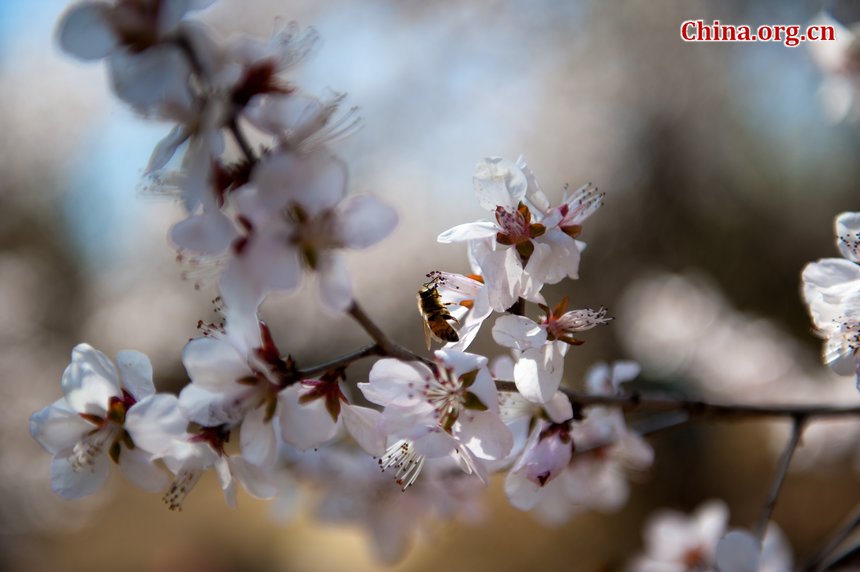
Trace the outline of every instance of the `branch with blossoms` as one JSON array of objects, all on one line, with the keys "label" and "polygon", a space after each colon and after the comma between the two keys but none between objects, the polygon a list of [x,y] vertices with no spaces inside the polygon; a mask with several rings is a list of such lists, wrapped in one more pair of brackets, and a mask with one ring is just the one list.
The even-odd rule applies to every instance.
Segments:
[{"label": "branch with blossoms", "polygon": [[[616,511],[628,500],[627,473],[648,470],[655,454],[644,436],[698,418],[785,417],[796,426],[767,499],[756,534],[726,530],[728,515],[721,507],[708,535],[688,535],[670,551],[649,547],[664,562],[702,569],[754,570],[788,554],[769,518],[804,426],[824,417],[860,416],[860,408],[834,405],[776,406],[713,403],[624,390],[621,386],[639,376],[639,365],[628,361],[594,365],[586,376],[584,392],[563,388],[565,359],[587,331],[612,321],[606,309],[570,309],[569,297],[546,301],[543,286],[578,279],[585,223],[603,205],[604,195],[590,184],[566,191],[560,204],[553,206],[524,159],[487,158],[478,163],[473,176],[474,193],[489,218],[442,231],[437,242],[466,244],[472,274],[431,271],[416,294],[429,349],[434,340],[444,345],[427,358],[388,337],[354,298],[345,260],[347,250],[368,248],[384,240],[397,225],[397,211],[374,195],[348,193],[346,164],[329,147],[356,128],[356,110],[340,111],[344,95],[313,96],[289,81],[286,74],[313,49],[317,34],[288,24],[267,41],[242,38],[227,44],[191,16],[212,0],[121,0],[77,3],[64,14],[57,31],[62,49],[80,60],[105,60],[115,95],[146,118],[175,124],[153,151],[146,171],[153,185],[177,195],[186,217],[172,226],[169,237],[180,261],[215,267],[224,321],[198,325],[201,333],[181,350],[189,381],[178,396],[156,392],[149,358],[136,351],[120,351],[115,362],[87,344],[76,345],[61,381],[63,397],[31,416],[30,433],[52,456],[52,489],[69,500],[95,493],[107,479],[112,461],[134,485],[161,493],[168,508],[178,511],[204,472],[215,470],[229,505],[235,505],[237,483],[257,499],[291,495],[301,483],[322,490],[321,516],[363,524],[380,558],[394,560],[425,520],[454,517],[475,504],[493,473],[504,473],[504,490],[512,506],[558,523],[585,509]],[[817,263],[804,270],[805,292],[816,326],[828,339],[827,360],[841,371],[858,367],[860,214],[840,216],[840,248],[849,260]],[[324,311],[352,318],[373,343],[319,364],[302,367],[281,352],[258,310],[269,293],[292,291],[312,280]],[[492,316],[491,338],[503,349],[494,360],[466,351]],[[377,357],[365,382],[348,385],[345,370],[355,361]],[[624,413],[636,410],[657,413],[648,426],[632,424]],[[404,522],[376,526],[392,514],[400,514]],[[645,556],[636,569],[647,569],[658,557]]]}]

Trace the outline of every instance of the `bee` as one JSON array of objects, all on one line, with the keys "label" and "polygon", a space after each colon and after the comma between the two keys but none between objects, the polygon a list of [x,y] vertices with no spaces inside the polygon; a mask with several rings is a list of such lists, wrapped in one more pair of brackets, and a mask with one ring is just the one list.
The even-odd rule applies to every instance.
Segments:
[{"label": "bee", "polygon": [[451,315],[442,299],[438,290],[439,282],[442,278],[436,273],[427,274],[432,279],[420,288],[417,295],[418,306],[419,312],[424,320],[425,341],[429,351],[432,339],[442,342],[459,342],[459,335],[449,321],[460,323]]}]

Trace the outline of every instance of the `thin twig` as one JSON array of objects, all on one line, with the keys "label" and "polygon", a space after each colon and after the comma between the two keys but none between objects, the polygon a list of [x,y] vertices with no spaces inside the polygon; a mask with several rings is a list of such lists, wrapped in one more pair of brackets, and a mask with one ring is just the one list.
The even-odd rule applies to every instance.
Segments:
[{"label": "thin twig", "polygon": [[773,512],[780,492],[793,456],[796,450],[803,432],[806,420],[802,415],[796,415],[792,417],[792,428],[790,437],[785,449],[781,457],[758,523],[756,531],[756,535],[760,543],[763,541],[770,518]]},{"label": "thin twig", "polygon": [[[770,405],[724,404],[660,395],[643,394],[637,391],[616,395],[591,394],[563,388],[561,390],[569,397],[574,407],[581,406],[604,405],[621,407],[624,411],[637,410],[664,411],[683,411],[696,418],[729,418],[738,419],[754,417],[769,417],[773,418],[800,417],[805,419],[815,417],[860,417],[860,406],[837,406],[825,404],[805,405]],[[501,391],[516,392],[516,386],[513,381],[497,380],[496,387]]]},{"label": "thin twig", "polygon": [[802,572],[817,572],[823,569],[822,566],[826,558],[835,551],[850,534],[860,526],[860,504],[844,520],[831,536],[827,540],[826,544],[810,557],[802,568]]},{"label": "thin twig", "polygon": [[[860,560],[860,542],[849,549],[835,557],[832,561],[826,563],[824,567],[817,569],[823,572],[830,570],[841,570],[844,572],[851,570],[857,570],[856,566]],[[850,568],[840,568],[843,566],[853,566]]]},{"label": "thin twig", "polygon": [[639,421],[632,425],[633,430],[641,436],[649,436],[685,425],[691,421],[691,417],[686,412],[680,411],[664,413],[663,414]]},{"label": "thin twig", "polygon": [[256,163],[258,159],[247,139],[241,129],[234,114],[227,123],[228,128],[247,161],[252,164]]},{"label": "thin twig", "polygon": [[404,347],[391,341],[377,325],[370,319],[357,302],[354,301],[347,312],[351,315],[376,343],[381,354],[386,356],[409,361],[421,361],[428,365],[432,365],[432,361],[418,355]]},{"label": "thin twig", "polygon": [[363,347],[326,362],[305,368],[296,369],[288,384],[290,384],[303,379],[307,379],[324,372],[347,366],[365,357],[373,355],[380,355],[380,347],[375,343]]}]

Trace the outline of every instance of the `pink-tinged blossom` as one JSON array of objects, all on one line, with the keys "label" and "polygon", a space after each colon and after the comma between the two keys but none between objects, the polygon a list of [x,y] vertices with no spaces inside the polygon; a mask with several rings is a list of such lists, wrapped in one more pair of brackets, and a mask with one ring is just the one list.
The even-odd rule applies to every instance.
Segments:
[{"label": "pink-tinged blossom", "polygon": [[156,395],[152,380],[152,370],[148,357],[136,351],[123,351],[118,354],[116,366],[102,353],[85,343],[74,347],[71,364],[64,371],[61,382],[64,396],[53,404],[33,414],[30,419],[30,433],[54,458],[51,466],[52,490],[67,499],[79,498],[94,493],[108,478],[110,459],[119,465],[127,479],[139,487],[152,491],[160,490],[166,482],[166,475],[153,464],[155,449],[147,445],[151,436],[157,435],[162,424],[158,414],[168,396]]},{"label": "pink-tinged blossom", "polygon": [[[569,399],[561,390],[543,405],[528,400],[519,393],[512,391],[500,391],[499,396],[499,406],[500,416],[513,434],[513,446],[508,457],[500,462],[500,466],[506,466],[512,464],[522,453],[529,441],[530,436],[541,420],[559,424],[569,420],[573,417],[573,410]],[[513,361],[506,357],[495,361],[492,371],[494,378],[504,380],[512,378]]]},{"label": "pink-tinged blossom", "polygon": [[347,174],[345,165],[322,146],[306,153],[278,151],[264,158],[255,171],[251,187],[245,187],[235,194],[241,219],[247,233],[234,244],[234,254],[222,278],[222,289],[241,299],[252,299],[272,290],[291,290],[298,286],[306,270],[312,271],[317,279],[319,294],[325,307],[335,312],[345,311],[352,302],[352,290],[343,249],[365,249],[385,238],[396,227],[397,215],[393,208],[368,193],[346,196]]},{"label": "pink-tinged blossom", "polygon": [[558,391],[562,378],[564,365],[564,358],[570,345],[579,345],[583,342],[572,336],[577,333],[588,330],[598,325],[608,323],[612,318],[607,317],[605,309],[594,310],[586,309],[566,311],[568,302],[566,297],[551,311],[547,306],[540,305],[545,315],[539,323],[524,316],[514,315],[505,315],[497,319],[493,329],[493,339],[500,345],[517,350],[519,354],[514,369],[514,380],[518,389],[527,399],[543,404]]},{"label": "pink-tinged blossom", "polygon": [[438,350],[432,368],[420,362],[405,362],[393,359],[378,360],[371,370],[368,383],[359,383],[360,389],[368,400],[384,407],[381,426],[392,442],[379,464],[395,471],[395,479],[405,488],[414,483],[426,459],[450,457],[467,473],[475,473],[482,480],[486,481],[487,473],[484,461],[505,458],[512,446],[512,435],[499,417],[498,398],[495,385],[486,366],[486,357],[449,350]]},{"label": "pink-tinged blossom", "polygon": [[825,339],[824,360],[839,375],[851,375],[857,373],[860,383],[860,213],[845,212],[836,217],[835,226],[838,249],[844,258],[827,258],[807,265],[802,272],[803,294],[813,322],[819,335]]},{"label": "pink-tinged blossom", "polygon": [[499,158],[488,158],[477,165],[473,179],[474,188],[480,204],[494,215],[494,221],[483,220],[454,227],[440,234],[437,241],[444,243],[468,242],[470,257],[476,262],[489,288],[489,302],[495,311],[505,311],[520,297],[540,302],[539,293],[544,283],[555,284],[565,277],[578,278],[579,255],[583,245],[574,239],[581,230],[581,224],[602,202],[602,196],[591,186],[584,187],[575,193],[558,208],[551,208],[523,159],[515,163]]},{"label": "pink-tinged blossom", "polygon": [[[506,479],[506,492],[512,505],[523,510],[533,510],[534,516],[547,525],[561,525],[576,513],[589,508],[607,512],[621,508],[629,495],[626,473],[630,470],[645,470],[653,463],[653,450],[641,437],[627,428],[621,411],[617,408],[594,406],[586,409],[584,419],[572,421],[569,401],[559,392],[545,407],[544,414],[533,429],[525,451]],[[586,377],[586,384],[590,394],[616,395],[619,384],[638,376],[639,366],[632,362],[617,362],[611,366],[599,364],[590,369]],[[558,406],[566,402],[567,417],[562,418],[563,408]]]},{"label": "pink-tinged blossom", "polygon": [[571,424],[569,419],[560,423],[551,422],[547,420],[539,420],[532,431],[523,453],[508,473],[505,482],[505,493],[513,506],[524,511],[531,510],[540,500],[545,486],[565,470],[571,460],[574,444],[570,434]]},{"label": "pink-tinged blossom", "polygon": [[627,568],[628,572],[687,572],[691,570],[707,572],[790,572],[792,565],[791,553],[780,531],[773,523],[769,525],[761,548],[753,537],[745,532],[733,531],[726,534],[729,516],[728,507],[721,501],[713,500],[701,505],[691,517],[673,510],[663,510],[656,513],[646,523],[643,535],[645,543],[645,553],[634,559]]}]

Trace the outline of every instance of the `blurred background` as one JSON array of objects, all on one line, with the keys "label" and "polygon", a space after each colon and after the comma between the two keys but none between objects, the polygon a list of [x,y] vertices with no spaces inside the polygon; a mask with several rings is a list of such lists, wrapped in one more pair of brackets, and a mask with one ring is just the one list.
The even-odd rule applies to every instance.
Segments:
[{"label": "blurred background", "polygon": [[[199,15],[221,38],[241,33],[267,38],[280,18],[318,29],[323,44],[290,78],[312,94],[328,88],[349,93],[348,103],[360,107],[365,126],[335,149],[350,165],[352,191],[373,191],[397,206],[402,222],[391,238],[351,257],[357,299],[385,330],[413,350],[424,345],[414,295],[428,270],[468,271],[464,247],[434,242],[441,230],[485,216],[471,193],[471,171],[480,157],[525,154],[545,192],[557,203],[564,186],[593,182],[607,193],[605,205],[585,226],[581,279],[548,289],[549,300],[568,294],[574,307],[607,306],[617,321],[583,336],[588,342],[568,354],[565,383],[576,388],[592,363],[633,357],[644,365],[642,386],[727,401],[858,401],[852,378],[832,378],[819,363],[820,348],[799,295],[799,272],[808,261],[836,255],[831,221],[841,211],[858,209],[860,134],[856,125],[831,122],[817,95],[823,79],[805,44],[791,49],[779,43],[693,44],[680,41],[679,24],[688,18],[736,24],[805,24],[823,8],[819,2],[666,0],[575,1],[475,1],[221,0]],[[180,513],[168,513],[157,496],[138,491],[115,478],[93,498],[71,504],[50,493],[50,459],[28,435],[27,417],[60,396],[59,380],[73,345],[85,341],[113,356],[121,349],[138,349],[152,357],[158,389],[177,392],[185,381],[179,353],[200,319],[212,319],[213,278],[177,264],[165,233],[182,215],[178,203],[147,191],[141,175],[153,146],[171,127],[140,120],[110,96],[102,65],[76,62],[60,53],[52,34],[65,0],[0,1],[0,213],[0,404],[0,570],[108,571],[373,570],[378,568],[359,528],[320,526],[304,515],[281,525],[270,520],[268,505],[241,494],[239,510],[226,508],[213,475],[204,477]],[[441,523],[428,529],[403,561],[386,569],[409,571],[490,569],[615,570],[642,547],[641,526],[658,506],[689,511],[711,497],[728,502],[733,526],[750,527],[757,519],[787,429],[782,423],[695,423],[652,438],[658,456],[654,468],[633,484],[629,504],[617,514],[583,513],[561,528],[548,528],[507,505],[499,479],[489,488],[483,524]],[[802,562],[860,499],[860,429],[855,421],[810,429],[774,514]],[[365,334],[347,318],[325,315],[310,289],[267,301],[263,309],[281,349],[303,364],[315,363],[366,343]],[[349,369],[350,378],[361,382],[371,364],[363,362]],[[486,331],[472,350],[496,352]]]}]

